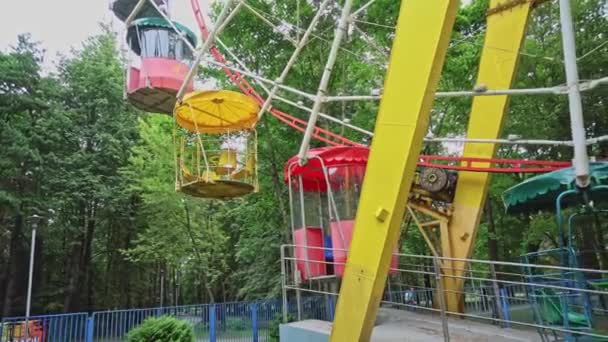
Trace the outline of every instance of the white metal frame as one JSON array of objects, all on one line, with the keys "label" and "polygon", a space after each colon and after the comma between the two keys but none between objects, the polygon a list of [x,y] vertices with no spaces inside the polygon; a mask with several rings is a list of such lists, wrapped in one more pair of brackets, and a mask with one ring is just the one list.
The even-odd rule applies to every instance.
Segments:
[{"label": "white metal frame", "polygon": [[[228,0],[217,20],[216,24],[202,47],[197,52],[195,60],[177,96],[179,102],[183,97],[187,84],[193,77],[196,69],[202,61],[238,72],[259,82],[272,85],[272,89],[264,88],[268,95],[258,115],[271,108],[273,100],[278,100],[310,113],[307,127],[298,154],[301,163],[305,162],[306,154],[319,116],[369,136],[373,136],[372,132],[335,118],[320,111],[323,103],[339,101],[378,101],[382,95],[326,96],[326,91],[342,40],[349,24],[353,24],[357,17],[376,1],[370,0],[351,13],[353,0],[346,0],[342,8],[340,17],[317,94],[313,95],[282,84],[301,51],[305,46],[321,16],[322,9],[326,7],[331,0],[324,0],[309,26],[299,41],[293,42],[296,48],[289,61],[278,79],[274,81],[262,77],[248,70],[243,70],[202,57],[214,42],[219,39],[218,35],[243,5],[263,19],[265,23],[275,28],[275,25],[242,0]],[[570,0],[559,0],[560,10],[560,20],[562,35],[567,85],[542,88],[494,90],[480,89],[469,91],[437,92],[436,97],[466,97],[510,95],[543,95],[550,94],[559,95],[568,94],[569,101],[573,141],[536,140],[532,139],[482,139],[460,138],[426,138],[427,142],[468,142],[502,144],[572,146],[575,151],[574,163],[577,177],[577,185],[584,188],[589,185],[589,159],[586,146],[608,140],[608,136],[585,139],[583,112],[580,93],[592,90],[602,85],[608,84],[608,76],[584,82],[579,82],[577,63],[575,38],[571,11]],[[140,0],[125,22],[128,27],[147,1],[153,5],[170,24],[175,31],[179,32],[168,16],[161,11],[153,1],[145,0]],[[276,95],[279,88],[314,102],[312,108]],[[180,36],[194,52],[194,48],[180,33]],[[234,1],[239,1],[234,10],[229,9]],[[242,62],[238,61],[240,65],[247,69]]]}]

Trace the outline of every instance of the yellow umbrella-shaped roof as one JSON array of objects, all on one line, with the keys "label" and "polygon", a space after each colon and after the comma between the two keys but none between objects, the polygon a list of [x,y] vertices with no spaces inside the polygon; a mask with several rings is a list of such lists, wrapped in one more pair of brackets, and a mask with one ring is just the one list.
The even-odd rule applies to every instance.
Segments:
[{"label": "yellow umbrella-shaped roof", "polygon": [[175,115],[177,123],[182,127],[188,131],[212,134],[219,134],[234,131],[244,130],[253,128],[258,120],[258,113],[260,108],[257,102],[251,98],[238,92],[223,90],[197,91],[187,94],[184,98],[181,104],[177,104],[175,110]]}]

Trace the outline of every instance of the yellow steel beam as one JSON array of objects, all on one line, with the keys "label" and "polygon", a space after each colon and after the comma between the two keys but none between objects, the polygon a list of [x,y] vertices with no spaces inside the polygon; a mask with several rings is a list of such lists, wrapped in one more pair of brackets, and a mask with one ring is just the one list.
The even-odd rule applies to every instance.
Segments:
[{"label": "yellow steel beam", "polygon": [[410,216],[413,220],[416,226],[423,237],[428,246],[432,253],[432,255],[438,258],[442,255],[439,255],[436,249],[434,244],[426,233],[423,226],[421,224],[413,210],[408,205],[407,209]]},{"label": "yellow steel beam", "polygon": [[417,202],[410,201],[408,204],[411,208],[424,214],[441,221],[449,221],[450,217],[450,216],[440,212],[436,210],[431,209],[427,206],[416,203]]},{"label": "yellow steel beam", "polygon": [[361,197],[356,217],[355,228],[341,289],[331,336],[333,342],[369,341],[386,281],[391,255],[397,242],[408,196],[421,146],[428,127],[429,116],[459,4],[459,0],[407,0],[401,2],[400,12],[388,70],[385,80],[384,92],[376,122],[374,139],[372,144]]},{"label": "yellow steel beam", "polygon": [[[477,85],[483,85],[491,89],[506,89],[512,86],[516,74],[519,54],[523,42],[530,13],[535,1],[531,0],[491,0],[487,21],[487,30],[478,74]],[[489,186],[490,174],[478,172],[460,172],[454,200],[454,211],[447,230],[448,238],[442,237],[442,249],[444,257],[463,258],[470,257],[484,203]],[[495,139],[501,135],[502,125],[508,106],[508,96],[494,96],[492,97],[478,97],[474,99],[467,132],[469,138]],[[462,295],[463,283],[462,279],[448,278],[444,284],[447,295],[447,304],[450,311],[461,312],[463,308]],[[463,156],[471,157],[492,158],[495,154],[497,146],[493,144],[466,143]],[[447,275],[461,276],[466,265],[462,261],[443,264],[452,266],[444,271]]]}]

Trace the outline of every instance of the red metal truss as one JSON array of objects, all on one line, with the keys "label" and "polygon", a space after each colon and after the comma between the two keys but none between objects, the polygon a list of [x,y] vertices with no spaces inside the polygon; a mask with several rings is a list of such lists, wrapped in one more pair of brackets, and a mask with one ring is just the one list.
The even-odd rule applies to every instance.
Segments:
[{"label": "red metal truss", "polygon": [[500,173],[540,173],[549,172],[572,166],[571,162],[557,161],[543,161],[512,159],[484,158],[466,157],[431,156],[424,155],[420,155],[418,166],[438,168],[461,171]]}]

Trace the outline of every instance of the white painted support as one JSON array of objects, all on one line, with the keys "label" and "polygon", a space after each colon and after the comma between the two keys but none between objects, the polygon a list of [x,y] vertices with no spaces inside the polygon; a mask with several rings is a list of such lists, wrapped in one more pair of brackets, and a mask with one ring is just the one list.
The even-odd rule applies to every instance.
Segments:
[{"label": "white painted support", "polygon": [[[282,89],[283,89],[297,95],[301,96],[310,100],[314,99],[314,95],[298,90],[294,88],[276,83],[276,82],[260,76],[256,74],[251,71],[240,69],[233,66],[215,61],[212,57],[208,59],[203,59],[206,63],[231,70],[239,73],[245,76],[250,77],[258,82],[259,85],[265,83],[271,85],[275,85]],[[268,88],[265,88],[265,92],[269,92]]]},{"label": "white painted support", "polygon": [[[301,39],[297,44],[295,49],[285,67],[279,77],[276,81],[277,84],[282,84],[285,80],[289,72],[295,63],[297,58],[304,47],[307,43],[309,38],[313,31],[316,27],[325,9],[331,0],[324,0],[320,5],[320,6]],[[267,97],[258,114],[258,119],[270,108],[272,100],[279,88],[276,84],[270,91]]]},{"label": "white painted support", "polygon": [[176,96],[178,103],[180,103],[184,96],[188,85],[193,78],[204,55],[211,46],[215,40],[215,38],[223,29],[235,15],[243,2],[242,0],[238,4],[231,12],[230,8],[235,0],[227,0],[227,1],[218,18],[213,28],[209,34],[208,39],[204,42],[203,46],[199,49],[195,59],[184,80]]},{"label": "white painted support", "polygon": [[567,80],[570,114],[572,137],[574,145],[574,158],[573,162],[575,169],[576,179],[576,183],[579,187],[584,188],[588,187],[590,183],[589,176],[589,160],[586,143],[586,137],[583,114],[582,101],[579,86],[579,77],[577,64],[575,34],[574,31],[570,0],[560,0],[560,17],[563,45],[566,76]]},{"label": "white painted support", "polygon": [[[505,95],[509,96],[524,95],[567,95],[569,91],[567,86],[560,86],[537,88],[514,89],[492,90],[480,90],[462,91],[440,92],[435,93],[437,98],[464,97],[491,96],[500,96]],[[324,99],[325,102],[352,101],[377,101],[381,99],[382,95],[354,95],[350,96],[326,96]],[[608,85],[608,76],[596,79],[577,83],[580,92],[584,92],[592,90],[602,85]]]},{"label": "white painted support", "polygon": [[128,28],[137,15],[142,9],[147,0],[139,0],[139,1],[135,6],[133,10],[130,14],[125,21],[126,28],[127,26]]},{"label": "white painted support", "polygon": [[354,29],[360,34],[364,41],[365,41],[370,45],[376,49],[382,56],[388,60],[389,56],[389,53],[375,41],[375,40],[353,23],[351,23]]},{"label": "white painted support", "polygon": [[362,6],[357,10],[352,13],[351,18],[355,18],[361,13],[364,11],[376,1],[377,0],[370,0]]},{"label": "white painted support", "polygon": [[[540,139],[483,139],[469,138],[447,137],[427,137],[423,140],[426,142],[462,143],[483,143],[490,144],[513,145],[535,145],[539,146],[543,145],[550,146],[573,146],[573,142],[569,140],[565,141]],[[374,133],[336,118],[324,113],[319,113],[319,116],[333,122],[344,126],[373,138]],[[311,113],[312,109],[301,104],[279,96],[275,96],[276,100]],[[595,145],[601,142],[608,141],[608,135],[588,139],[586,143],[588,145]]]},{"label": "white painted support", "polygon": [[[271,85],[311,100],[315,98],[314,95],[307,93],[260,76],[251,71],[222,41],[219,37],[215,37],[218,44],[244,69],[240,69],[233,66],[218,62],[213,59],[205,59],[204,61],[210,64],[220,67],[224,67],[254,79],[267,94],[271,91],[265,84]],[[440,137],[435,138],[427,137],[424,142],[468,143],[466,142],[510,145],[539,145],[556,146],[573,146],[573,141],[568,141],[547,140],[539,139],[486,139],[464,138]],[[324,113],[319,112],[319,116],[330,121],[334,122],[364,134],[373,138],[372,132],[348,123]],[[596,88],[601,85],[608,84],[608,77],[598,79],[580,83],[579,88],[582,91],[588,91]],[[275,96],[275,99],[282,102],[311,113],[311,108],[279,96]],[[608,141],[608,136],[602,136],[588,139],[586,145],[595,145],[601,142]],[[560,86],[551,88],[540,88],[545,90],[552,89],[558,89],[560,90],[551,92],[555,94],[565,94],[567,87]],[[335,97],[327,97],[326,99],[338,101],[355,101],[354,96],[349,96],[338,99]],[[439,92],[437,97],[449,97],[456,96],[456,92],[446,93]],[[360,96],[365,100],[378,100],[381,96]],[[501,91],[490,91],[494,93],[488,95],[504,95],[496,92],[508,92],[509,90]],[[471,91],[466,93],[478,95],[484,95]],[[526,91],[526,89],[517,90],[517,92]],[[182,37],[183,41],[187,41],[186,37]]]},{"label": "white painted support", "polygon": [[[296,89],[258,75],[249,70],[246,66],[216,35],[215,39],[243,69],[237,68],[233,66],[218,62],[212,59],[201,59],[210,64],[220,67],[224,67],[254,79],[264,90],[268,94],[273,93],[265,84],[273,86],[274,94],[281,89],[310,100],[316,100],[317,96]],[[569,94],[569,86],[556,86],[543,88],[472,91],[440,92],[435,93],[438,98],[447,97],[513,95],[544,95],[548,94],[559,95]],[[513,145],[539,145],[562,146],[575,146],[573,141],[540,140],[530,139],[485,139],[463,138],[436,138],[426,137],[425,142],[432,142],[464,143],[468,142]],[[382,96],[372,95],[370,96],[332,96],[322,97],[323,102],[346,101],[378,101]],[[593,80],[581,82],[576,81],[574,88],[581,92],[590,91],[602,85],[608,84],[608,77],[604,77]],[[371,137],[374,133],[346,122],[319,111],[317,116],[339,124]],[[274,95],[275,99],[311,113],[313,109],[279,96]],[[594,145],[608,140],[608,135],[585,140],[585,146]],[[165,14],[160,11],[157,5],[152,2],[151,3],[171,25],[174,30],[179,33],[178,29]],[[184,36],[179,36],[193,52],[194,48]],[[371,5],[376,0],[372,0],[361,8]],[[137,5],[131,15],[136,15]],[[229,14],[233,16],[236,12],[237,8]],[[225,26],[229,20],[225,20],[221,28]],[[142,7],[146,0],[140,1]],[[302,38],[302,47],[306,44]],[[349,17],[353,18],[356,12]]]},{"label": "white painted support", "polygon": [[[573,141],[544,140],[526,139],[486,139],[464,138],[432,138],[425,138],[425,142],[438,142],[461,143],[486,143],[491,144],[514,145],[537,145],[560,146],[574,146]],[[586,140],[585,144],[589,146],[591,145],[595,145],[601,142],[608,141],[608,135],[598,137],[589,139]]]},{"label": "white painted support", "polygon": [[306,157],[309,147],[311,138],[316,127],[316,124],[319,114],[331,75],[333,67],[335,64],[337,57],[338,51],[347,28],[348,20],[350,16],[353,3],[353,0],[345,0],[341,15],[328,58],[319,86],[317,94],[303,139],[298,156],[301,163],[305,162]]},{"label": "white painted support", "polygon": [[[327,120],[344,126],[369,136],[373,136],[373,132],[364,129],[329,115],[321,112],[320,111],[319,116]],[[275,96],[275,99],[279,101],[290,105],[308,112],[312,112],[312,109],[303,105],[284,98],[279,96]]]},{"label": "white painted support", "polygon": [[[256,80],[262,89],[268,94],[270,93],[270,89],[266,87],[264,83],[269,83],[280,88],[285,88],[289,91],[297,91],[297,94],[310,99],[314,99],[313,95],[306,93],[300,91],[269,80],[258,77],[250,70],[247,67],[221,40],[220,38],[217,38],[219,45],[226,50],[229,55],[245,70],[245,72],[239,71],[242,74],[251,77]],[[370,136],[374,136],[372,132],[348,123],[324,113],[319,113],[319,116],[330,121],[340,124],[359,132]],[[279,96],[273,97],[277,100],[293,106],[311,113],[312,109],[303,105]]]},{"label": "white painted support", "polygon": [[256,16],[262,20],[265,23],[271,27],[276,30],[277,33],[281,34],[284,38],[290,42],[295,46],[297,46],[297,41],[292,38],[287,34],[278,30],[277,29],[276,25],[271,22],[261,14],[254,8],[248,4],[244,3],[245,7],[249,10]]}]

